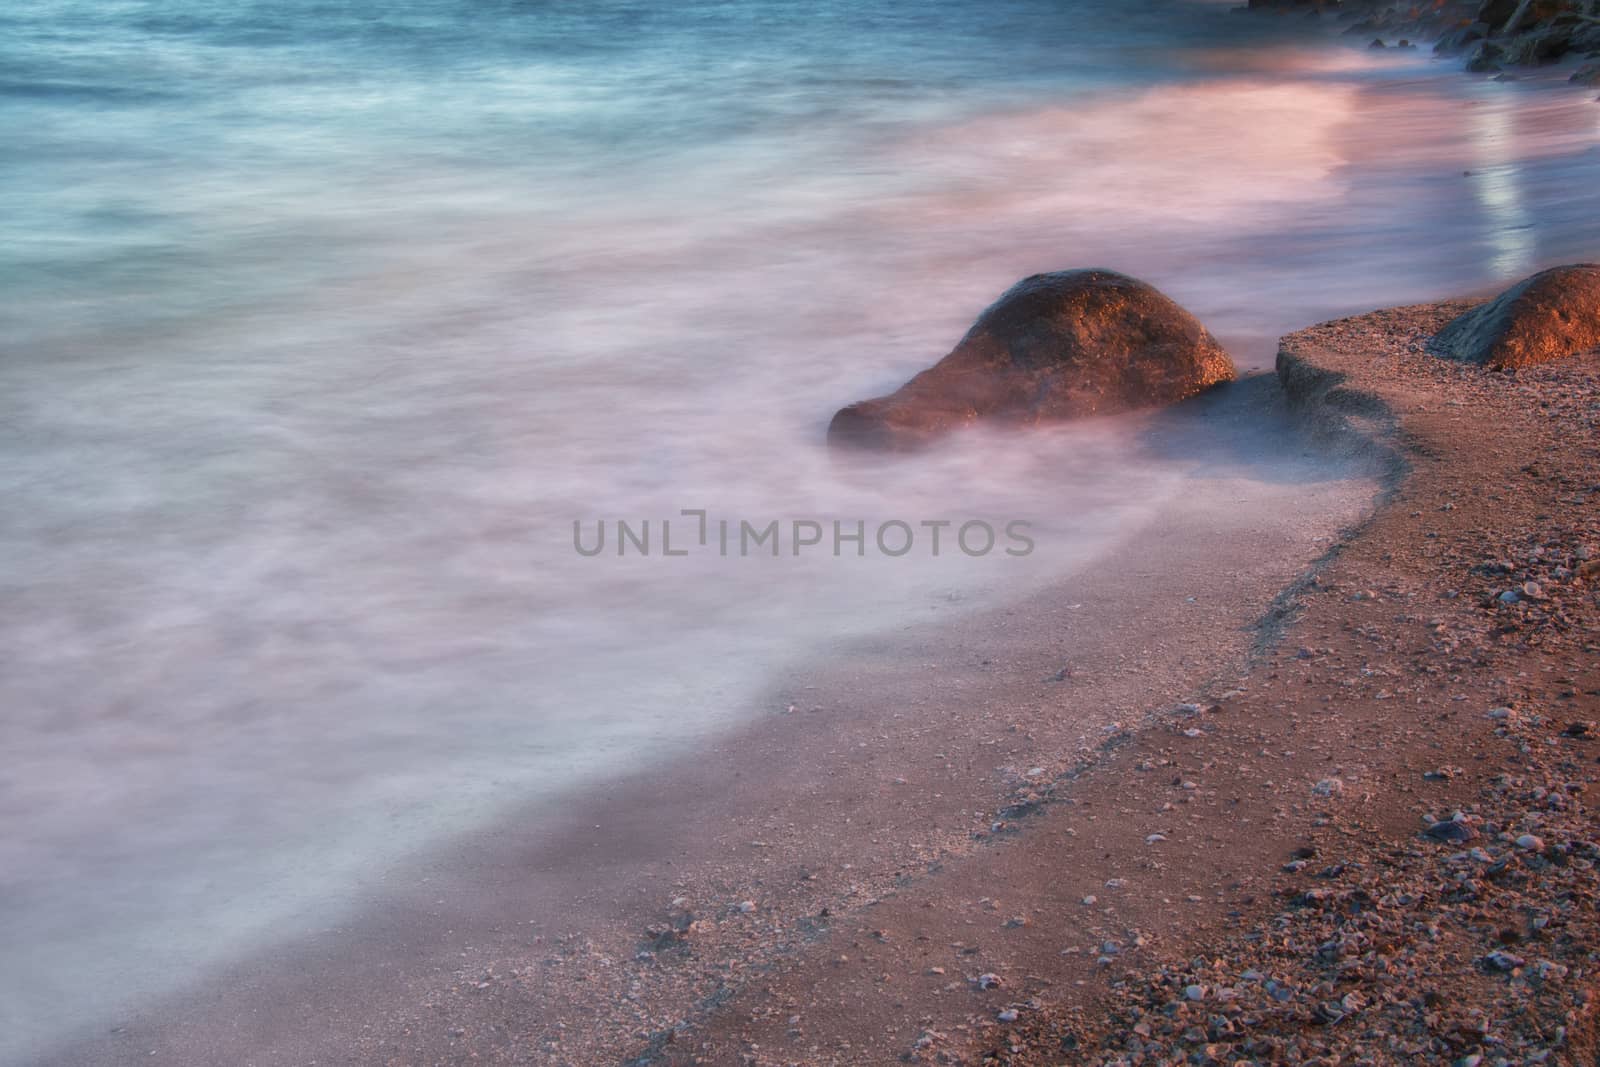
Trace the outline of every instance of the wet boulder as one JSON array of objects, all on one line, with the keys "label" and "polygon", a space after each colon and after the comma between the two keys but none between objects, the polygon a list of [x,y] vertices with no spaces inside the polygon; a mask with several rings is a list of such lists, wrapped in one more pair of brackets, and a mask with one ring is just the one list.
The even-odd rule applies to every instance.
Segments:
[{"label": "wet boulder", "polygon": [[1489,27],[1482,23],[1472,23],[1467,25],[1457,27],[1443,34],[1434,45],[1434,53],[1441,55],[1454,55],[1466,53],[1479,42],[1484,40],[1489,34]]},{"label": "wet boulder", "polygon": [[1572,46],[1573,30],[1569,24],[1553,24],[1542,26],[1532,31],[1509,39],[1503,43],[1504,61],[1514,66],[1537,66],[1556,62],[1569,52]]},{"label": "wet boulder", "polygon": [[1554,268],[1525,279],[1493,300],[1457,317],[1435,336],[1432,347],[1442,355],[1500,370],[1529,366],[1600,348],[1600,264],[1581,264]]},{"label": "wet boulder", "polygon": [[1518,0],[1483,0],[1477,12],[1476,21],[1483,23],[1492,28],[1498,28],[1508,22],[1518,7]]},{"label": "wet boulder", "polygon": [[1175,403],[1237,375],[1231,359],[1199,322],[1175,302],[1147,284],[1113,271],[1093,269],[1035,275],[1018,282],[983,313],[952,352],[890,395],[851,404],[835,414],[829,429],[829,443],[904,450],[916,448],[951,430],[982,419],[1015,424],[1031,424]]}]

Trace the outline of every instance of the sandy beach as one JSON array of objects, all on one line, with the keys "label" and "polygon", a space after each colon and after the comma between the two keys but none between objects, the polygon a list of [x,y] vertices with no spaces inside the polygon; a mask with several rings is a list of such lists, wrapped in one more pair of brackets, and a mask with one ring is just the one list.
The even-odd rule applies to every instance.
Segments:
[{"label": "sandy beach", "polygon": [[[1424,350],[1431,333],[1465,303],[1386,311],[1309,330],[1284,340],[1279,368],[1294,416],[1273,378],[1252,378],[1151,427],[1154,444],[1195,438],[1209,419],[1271,427],[1340,460],[1284,493],[1328,493],[1349,521],[1338,540],[1258,514],[1184,515],[1181,508],[1082,579],[999,613],[865,645],[774,688],[771,714],[703,755],[573,798],[564,820],[513,820],[417,867],[413,884],[353,923],[230,970],[52,1063],[604,1063],[1166,1062],[1198,1050],[1213,1061],[1447,1062],[1476,1052],[1491,1062],[1589,1062],[1595,846],[1583,799],[1596,774],[1597,662],[1594,493],[1600,492],[1598,365],[1591,357],[1506,376],[1451,363]],[[1477,827],[1475,851],[1418,835],[1459,810]],[[1542,591],[1509,604],[1499,596],[1530,581]]]}]

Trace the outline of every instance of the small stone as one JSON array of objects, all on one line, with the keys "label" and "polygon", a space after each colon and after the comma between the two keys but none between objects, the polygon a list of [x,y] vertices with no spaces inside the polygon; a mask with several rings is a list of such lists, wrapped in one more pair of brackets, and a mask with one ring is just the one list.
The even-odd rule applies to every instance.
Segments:
[{"label": "small stone", "polygon": [[1011,1023],[1017,1021],[1019,1013],[1014,1009],[1005,1009],[998,1013],[996,1017],[999,1022],[1006,1023]]},{"label": "small stone", "polygon": [[1326,778],[1317,782],[1313,787],[1312,792],[1318,797],[1330,797],[1342,793],[1345,784],[1340,778]]},{"label": "small stone", "polygon": [[1205,998],[1205,989],[1202,985],[1196,984],[1191,984],[1185,987],[1184,994],[1185,998],[1190,1001],[1199,1001]]},{"label": "small stone", "polygon": [[997,975],[992,973],[985,973],[980,975],[976,981],[978,988],[982,990],[987,990],[1001,987],[1003,983],[1002,979]]},{"label": "small stone", "polygon": [[1098,903],[1097,897],[1091,894],[1083,898],[1081,902],[1082,906],[1093,906]]},{"label": "small stone", "polygon": [[1167,840],[1166,836],[1160,833],[1152,833],[1145,839],[1147,845],[1163,842]]},{"label": "small stone", "polygon": [[1511,972],[1521,967],[1526,963],[1523,958],[1501,950],[1496,950],[1481,958],[1480,962],[1489,969],[1500,972]]},{"label": "small stone", "polygon": [[1538,852],[1543,850],[1545,846],[1543,840],[1535,834],[1524,834],[1516,838],[1515,842],[1518,847],[1525,850]]},{"label": "small stone", "polygon": [[1567,966],[1542,959],[1535,964],[1534,970],[1539,979],[1543,981],[1559,980],[1567,975],[1569,970]]},{"label": "small stone", "polygon": [[756,904],[752,901],[741,901],[737,906],[737,910],[741,913],[748,914],[756,911]]},{"label": "small stone", "polygon": [[1475,839],[1479,834],[1473,827],[1464,822],[1451,819],[1433,823],[1423,831],[1424,836],[1441,843],[1461,843]]}]

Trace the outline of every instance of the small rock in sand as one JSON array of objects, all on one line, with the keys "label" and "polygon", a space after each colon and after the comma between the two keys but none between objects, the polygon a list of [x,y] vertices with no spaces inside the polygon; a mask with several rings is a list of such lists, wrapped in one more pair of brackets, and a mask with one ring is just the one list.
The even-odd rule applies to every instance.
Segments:
[{"label": "small rock in sand", "polygon": [[1443,843],[1461,843],[1475,839],[1479,834],[1474,828],[1466,823],[1453,820],[1443,820],[1432,824],[1423,831],[1424,836],[1432,840]]}]

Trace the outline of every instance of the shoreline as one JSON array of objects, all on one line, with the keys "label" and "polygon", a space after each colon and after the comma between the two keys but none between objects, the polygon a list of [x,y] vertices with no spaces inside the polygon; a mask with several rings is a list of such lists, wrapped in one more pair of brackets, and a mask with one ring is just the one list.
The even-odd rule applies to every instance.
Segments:
[{"label": "shoreline", "polygon": [[[1124,1056],[1249,1056],[1289,1062],[1375,1062],[1592,1063],[1600,1047],[1600,927],[1592,913],[1600,848],[1584,800],[1600,776],[1600,622],[1599,523],[1584,507],[1600,486],[1600,352],[1503,375],[1444,361],[1426,351],[1427,337],[1472,301],[1387,310],[1311,328],[1284,339],[1278,366],[1289,388],[1356,432],[1400,445],[1415,465],[1393,502],[1310,589],[1294,631],[1332,644],[1278,649],[1253,701],[1304,694],[1275,708],[1334,719],[1317,730],[1336,775],[1357,758],[1383,764],[1380,773],[1319,780],[1297,798],[1279,844],[1252,873],[1259,893],[1235,924],[1193,934],[1106,978],[1092,1009],[1067,997],[997,1043],[993,1030],[967,1045],[997,1064],[1057,1063],[1062,1047],[1081,1049],[1081,1062],[1129,1062]],[[1286,734],[1260,707],[1220,716],[1215,742],[1225,746],[1245,729]],[[1418,832],[1452,813],[1470,832]],[[1360,662],[1362,676],[1406,680],[1374,684],[1333,677]],[[1375,609],[1386,601],[1409,610],[1400,615]]]},{"label": "shoreline", "polygon": [[[1593,1049],[1600,922],[1570,906],[1593,890],[1596,847],[1582,798],[1600,771],[1600,598],[1572,566],[1600,552],[1600,525],[1585,509],[1600,486],[1600,356],[1499,375],[1430,355],[1426,338],[1473,301],[1447,301],[1338,320],[1284,338],[1276,381],[1323,449],[1371,464],[1380,504],[1320,553],[1246,542],[1237,571],[1218,567],[1221,542],[1252,533],[1168,522],[1061,589],[954,625],[859,645],[821,673],[797,672],[771,694],[781,712],[725,737],[697,759],[593,790],[546,821],[512,819],[425,861],[376,911],[208,976],[193,989],[40,1063],[380,1062],[697,1063],[1057,1062],[1069,1042],[1083,1062],[1120,1062],[1130,1040],[1311,1060],[1392,1039],[1393,1056],[1492,1054],[1563,1056]],[[1172,414],[1151,444],[1183,442],[1206,418],[1273,419],[1275,380],[1257,376]],[[1397,924],[1377,972],[1318,954],[1339,925],[1372,916]],[[1482,859],[1418,836],[1420,817],[1475,819]],[[1224,1017],[1254,1019],[1239,1034],[1165,1025],[1221,994]],[[1473,895],[1442,908],[1435,882],[1466,877]],[[1475,1027],[1522,984],[1520,1015]],[[1381,898],[1373,876],[1422,887],[1408,900]],[[1501,588],[1545,582],[1541,597],[1502,604]],[[1389,991],[1404,997],[1366,1031],[1335,1024],[1377,1016]],[[1416,956],[1422,978],[1374,978]],[[1473,864],[1521,873],[1510,881],[1470,877]],[[1480,963],[1501,951],[1520,961],[1499,972]],[[1351,915],[1316,901],[1368,900]],[[1180,590],[1213,607],[1197,620]]]},{"label": "shoreline", "polygon": [[[579,792],[556,810],[507,818],[410,867],[396,890],[338,927],[213,971],[184,992],[124,1018],[112,1033],[78,1042],[39,1062],[84,1065],[151,1056],[159,1063],[297,1063],[342,1056],[349,1062],[619,1062],[660,1051],[785,962],[804,959],[877,908],[948,869],[973,869],[1020,838],[1063,784],[1177,705],[1227,690],[1250,656],[1276,596],[1337,533],[1320,518],[1281,517],[1314,493],[1313,512],[1362,519],[1377,488],[1345,461],[1312,464],[1315,482],[1273,484],[1234,517],[1177,510],[1080,576],[996,611],[865,641],[774,684],[770,714],[716,740],[696,756]],[[1223,470],[1256,447],[1239,435],[1292,433],[1272,376],[1260,375],[1151,421],[1147,446],[1162,451],[1211,440],[1214,464]]]},{"label": "shoreline", "polygon": [[[1600,353],[1505,375],[1442,360],[1425,350],[1431,332],[1476,301],[1446,301],[1337,320],[1284,338],[1277,374],[1303,428],[1327,449],[1374,464],[1379,505],[1327,548],[1264,583],[1262,570],[1209,575],[1240,626],[1183,627],[1171,604],[1127,613],[1127,577],[1151,542],[1137,541],[1062,602],[1058,590],[965,623],[859,647],[822,676],[799,671],[772,694],[796,708],[753,723],[686,764],[599,788],[549,825],[506,823],[427,861],[412,888],[362,919],[208,977],[199,989],[40,1063],[303,1063],[778,1064],[1235,1062],[1591,1062],[1598,1045],[1600,845],[1583,802],[1600,779],[1600,579],[1569,567],[1600,553],[1590,494],[1600,492]],[[1057,626],[1084,641],[1083,670],[1050,680],[1062,644],[1039,638]],[[1423,825],[1455,814],[1475,835],[1467,844],[1421,835]],[[1178,572],[1203,579],[1217,542],[1199,539]],[[1501,589],[1540,581],[1540,598],[1505,604]],[[1265,410],[1264,378],[1231,400]]]}]

